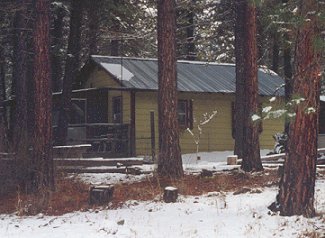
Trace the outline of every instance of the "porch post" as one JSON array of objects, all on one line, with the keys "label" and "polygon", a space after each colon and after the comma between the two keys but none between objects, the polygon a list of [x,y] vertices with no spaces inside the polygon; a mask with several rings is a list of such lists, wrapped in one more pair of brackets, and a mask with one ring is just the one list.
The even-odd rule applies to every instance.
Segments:
[{"label": "porch post", "polygon": [[155,128],[154,115],[154,111],[150,111],[150,118],[151,134],[151,146],[152,160],[155,161],[155,150],[156,152],[155,143]]},{"label": "porch post", "polygon": [[136,156],[136,143],[135,122],[135,91],[131,91],[130,94],[130,105],[131,113],[130,130],[130,141],[129,146],[130,144],[130,151],[129,149],[130,156]]}]

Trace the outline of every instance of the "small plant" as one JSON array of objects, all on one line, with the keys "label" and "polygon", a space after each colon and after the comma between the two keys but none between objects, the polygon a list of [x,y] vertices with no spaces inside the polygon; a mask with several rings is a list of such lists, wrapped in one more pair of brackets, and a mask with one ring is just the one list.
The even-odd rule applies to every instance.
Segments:
[{"label": "small plant", "polygon": [[217,110],[214,111],[213,110],[211,114],[205,113],[203,115],[203,119],[201,120],[200,121],[197,126],[198,131],[199,132],[195,133],[189,128],[187,128],[187,130],[191,135],[193,139],[196,146],[196,154],[197,160],[201,160],[200,159],[199,155],[198,157],[199,149],[200,138],[203,132],[203,130],[202,126],[206,125],[207,124],[216,116],[217,112]]}]

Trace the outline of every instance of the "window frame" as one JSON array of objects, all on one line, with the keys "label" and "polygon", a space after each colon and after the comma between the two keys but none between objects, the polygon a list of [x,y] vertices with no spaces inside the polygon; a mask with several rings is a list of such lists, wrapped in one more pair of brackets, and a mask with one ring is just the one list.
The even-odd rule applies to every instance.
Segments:
[{"label": "window frame", "polygon": [[[181,99],[179,99],[177,105],[177,118],[180,130],[181,129],[185,129],[190,128],[188,129],[193,129],[193,100]],[[180,112],[179,109],[179,104],[182,104],[180,103],[184,103],[184,107],[185,111],[184,112]],[[184,117],[185,115],[185,119],[184,122],[180,122],[180,115]]]}]

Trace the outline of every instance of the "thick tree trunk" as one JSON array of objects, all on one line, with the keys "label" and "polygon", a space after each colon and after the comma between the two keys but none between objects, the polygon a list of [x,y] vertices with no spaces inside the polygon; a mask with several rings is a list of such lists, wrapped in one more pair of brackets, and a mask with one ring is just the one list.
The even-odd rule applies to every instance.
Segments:
[{"label": "thick tree trunk", "polygon": [[305,99],[302,103],[298,104],[295,109],[296,115],[295,119],[290,124],[288,147],[288,151],[284,165],[284,173],[281,179],[278,200],[279,198],[280,211],[281,215],[302,215],[310,217],[315,215],[314,202],[314,194],[316,171],[317,148],[318,126],[319,101],[320,79],[320,68],[319,64],[320,54],[316,49],[314,42],[317,32],[317,23],[316,19],[317,9],[317,0],[305,0],[301,2],[300,16],[310,19],[298,29],[295,48],[294,59],[293,93]]},{"label": "thick tree trunk", "polygon": [[7,126],[6,113],[5,109],[4,100],[6,99],[5,80],[5,71],[4,67],[5,63],[5,60],[2,47],[0,47],[0,152],[4,152],[8,151],[8,145],[7,130]]},{"label": "thick tree trunk", "polygon": [[97,54],[99,53],[98,44],[99,37],[100,31],[99,33],[100,27],[100,12],[102,5],[102,0],[98,0],[94,1],[89,1],[88,11],[89,21],[89,53],[90,55]]},{"label": "thick tree trunk", "polygon": [[186,53],[187,51],[186,58],[188,60],[196,60],[196,56],[194,38],[194,29],[195,31],[194,18],[195,14],[194,13],[194,7],[196,3],[196,0],[191,0],[190,7],[191,8],[187,10],[188,12],[186,18],[187,18],[186,37],[187,35],[186,44]]},{"label": "thick tree trunk", "polygon": [[16,96],[16,102],[14,119],[13,124],[13,148],[19,157],[27,154],[28,142],[28,136],[27,127],[28,115],[27,92],[28,88],[27,77],[27,62],[28,58],[27,53],[28,31],[27,20],[28,13],[26,1],[18,0],[17,3],[21,7],[19,11],[17,11],[15,15],[14,26],[15,30],[14,41],[14,59],[13,76],[13,80],[14,92]]},{"label": "thick tree trunk", "polygon": [[272,35],[273,44],[272,49],[272,70],[277,73],[279,73],[279,55],[280,51],[279,44],[279,37],[280,37],[276,30],[275,30]]},{"label": "thick tree trunk", "polygon": [[63,59],[61,49],[62,51],[63,43],[63,34],[64,22],[64,18],[66,15],[66,9],[63,7],[58,7],[55,12],[54,11],[55,16],[53,16],[53,28],[51,32],[52,38],[51,56],[52,74],[52,88],[53,92],[59,92],[62,88],[63,65],[62,63]]},{"label": "thick tree trunk", "polygon": [[14,58],[13,73],[13,92],[16,96],[15,107],[11,109],[11,121],[10,119],[11,134],[10,138],[11,142],[11,148],[9,148],[15,152],[15,159],[17,164],[16,169],[17,182],[21,190],[28,192],[29,189],[32,183],[31,178],[30,157],[29,148],[31,144],[29,136],[28,123],[29,119],[28,102],[29,97],[28,66],[29,60],[28,53],[29,33],[28,28],[31,26],[26,23],[31,19],[27,18],[29,14],[28,5],[30,1],[17,0],[17,3],[21,8],[16,12],[14,22],[14,37],[13,41],[14,43],[13,54]]},{"label": "thick tree trunk", "polygon": [[235,36],[235,46],[236,68],[236,92],[234,112],[235,116],[234,117],[234,138],[235,136],[234,154],[238,156],[241,160],[243,156],[244,130],[244,121],[239,118],[244,118],[244,92],[245,88],[244,69],[245,62],[243,48],[244,42],[244,38],[242,37],[244,26],[244,21],[242,20],[245,16],[245,9],[243,9],[241,1],[236,1],[236,13]]},{"label": "thick tree trunk", "polygon": [[69,119],[69,115],[71,110],[71,106],[72,86],[78,71],[80,63],[81,39],[81,27],[83,7],[83,1],[80,2],[76,0],[73,0],[70,20],[70,30],[68,46],[68,52],[66,61],[65,72],[63,81],[63,85],[61,101],[61,108],[59,116],[58,131],[58,137],[56,143],[60,145],[65,145],[66,143],[68,129]]},{"label": "thick tree trunk", "polygon": [[46,192],[49,188],[54,189],[53,163],[52,152],[52,117],[51,119],[52,105],[51,78],[50,65],[50,54],[49,50],[50,42],[49,32],[50,28],[49,15],[49,9],[50,5],[48,0],[35,0],[35,26],[33,40],[34,38],[34,80],[35,84],[34,93],[34,112],[35,124],[33,140],[33,168],[36,170],[33,178],[33,191],[40,193],[42,194],[41,206],[46,206],[47,199]]},{"label": "thick tree trunk", "polygon": [[168,176],[174,178],[178,178],[182,176],[183,172],[181,154],[179,142],[179,138],[177,114],[177,106],[178,102],[177,91],[176,49],[176,43],[175,39],[176,31],[175,0],[158,0],[158,24],[157,28],[158,32],[158,74],[159,82],[158,89],[159,135],[158,175],[163,176]]},{"label": "thick tree trunk", "polygon": [[237,12],[236,21],[236,97],[235,108],[236,112],[235,143],[235,152],[242,160],[241,168],[245,171],[259,171],[263,169],[260,157],[259,138],[259,122],[253,121],[251,117],[255,114],[258,114],[258,89],[257,66],[256,23],[256,9],[254,3],[250,1],[246,1],[238,0],[236,7]]},{"label": "thick tree trunk", "polygon": [[[286,34],[285,32],[283,41],[284,41],[283,57],[284,65],[285,87],[285,102],[288,103],[290,102],[292,95],[292,69],[291,58],[292,60],[291,53],[291,45],[287,42],[289,41],[289,37],[287,33]],[[286,118],[285,123],[285,128],[284,130],[287,135],[289,135],[290,119],[288,118]]]}]

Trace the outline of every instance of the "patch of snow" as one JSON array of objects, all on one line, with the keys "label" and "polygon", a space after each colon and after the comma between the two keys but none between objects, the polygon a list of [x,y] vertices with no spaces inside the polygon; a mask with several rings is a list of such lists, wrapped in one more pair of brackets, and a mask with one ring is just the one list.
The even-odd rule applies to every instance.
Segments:
[{"label": "patch of snow", "polygon": [[259,115],[255,114],[254,115],[253,114],[251,118],[252,120],[253,121],[257,121],[261,119],[261,117]]},{"label": "patch of snow", "polygon": [[134,76],[130,71],[120,64],[106,63],[102,63],[104,62],[100,63],[103,67],[117,78],[117,79],[126,81],[130,81]]},{"label": "patch of snow", "polygon": [[264,113],[268,113],[272,108],[272,106],[267,106],[263,108],[262,111]]},{"label": "patch of snow", "polygon": [[268,112],[268,113],[265,118],[266,119],[273,119],[278,118],[284,115],[287,111],[288,110],[282,109],[278,110]]},{"label": "patch of snow", "polygon": [[316,111],[316,109],[312,107],[310,107],[306,109],[307,114],[315,113]]},{"label": "patch of snow", "polygon": [[171,186],[168,186],[164,188],[166,189],[164,190],[173,191],[177,190],[177,188]]},{"label": "patch of snow", "polygon": [[72,145],[58,146],[53,146],[53,148],[79,148],[86,147],[90,147],[93,145],[89,144],[80,144],[76,145]]},{"label": "patch of snow", "polygon": [[[107,184],[128,183],[132,183],[145,180],[152,176],[152,174],[146,175],[148,174],[134,175],[130,175],[119,173],[79,173],[81,174],[71,175],[85,183],[94,185]],[[153,171],[153,167],[152,170],[150,171]]]},{"label": "patch of snow", "polygon": [[323,96],[320,96],[320,101],[321,101],[325,102],[325,96],[321,95]]}]

